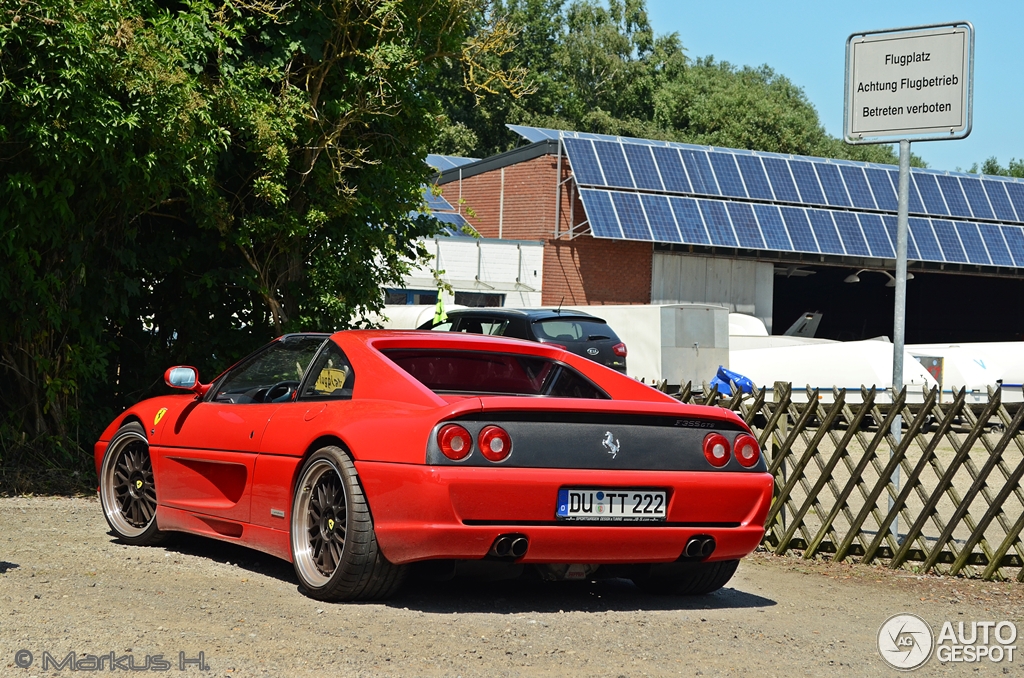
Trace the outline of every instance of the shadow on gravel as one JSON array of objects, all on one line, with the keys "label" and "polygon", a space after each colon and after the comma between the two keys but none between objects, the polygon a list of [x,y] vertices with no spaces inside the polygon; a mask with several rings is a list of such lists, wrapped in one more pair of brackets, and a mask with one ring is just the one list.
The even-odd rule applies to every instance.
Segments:
[{"label": "shadow on gravel", "polygon": [[657,596],[644,593],[627,579],[610,579],[585,582],[548,582],[532,580],[485,582],[461,579],[446,582],[409,581],[393,600],[385,602],[388,606],[437,613],[489,613],[502,614],[526,612],[547,613],[577,611],[597,612],[614,611],[728,609],[770,607],[777,604],[774,600],[728,588],[705,596]]},{"label": "shadow on gravel", "polygon": [[[243,546],[183,533],[172,533],[167,542],[158,547],[170,552],[197,557],[231,565],[243,570],[274,578],[287,583],[298,585],[292,564],[280,559]],[[110,542],[121,543],[115,537]]]},{"label": "shadow on gravel", "polygon": [[[583,582],[551,582],[525,577],[520,579],[491,582],[462,578],[441,582],[410,578],[394,598],[382,603],[387,606],[436,613],[464,613],[469,612],[502,614],[528,612],[549,613],[576,611],[600,612],[611,611],[735,609],[772,607],[777,604],[774,600],[726,587],[707,596],[658,596],[645,593],[627,579],[606,579]],[[170,552],[214,561],[295,585],[297,595],[303,595],[290,563],[245,547],[193,535],[173,534],[168,542],[160,547]],[[1,573],[18,565],[0,562]]]},{"label": "shadow on gravel", "polygon": [[15,569],[19,567],[19,565],[15,563],[4,561],[0,561],[0,574],[4,574],[10,570]]}]

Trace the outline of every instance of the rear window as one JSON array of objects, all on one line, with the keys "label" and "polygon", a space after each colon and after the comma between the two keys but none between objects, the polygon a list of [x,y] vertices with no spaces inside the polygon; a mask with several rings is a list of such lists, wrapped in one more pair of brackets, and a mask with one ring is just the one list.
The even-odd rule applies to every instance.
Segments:
[{"label": "rear window", "polygon": [[581,341],[605,339],[612,339],[615,335],[605,322],[572,318],[553,318],[534,322],[534,330],[538,338],[564,342],[569,341]]},{"label": "rear window", "polygon": [[609,399],[608,395],[580,373],[570,367],[547,359],[530,356],[484,352],[410,349],[383,350],[384,355],[428,388],[437,393],[468,393],[476,395],[511,395],[598,399]]}]

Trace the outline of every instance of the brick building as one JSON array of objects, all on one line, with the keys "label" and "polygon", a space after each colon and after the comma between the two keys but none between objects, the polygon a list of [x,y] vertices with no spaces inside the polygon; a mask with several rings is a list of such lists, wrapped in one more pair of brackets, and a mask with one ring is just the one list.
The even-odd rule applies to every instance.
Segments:
[{"label": "brick building", "polygon": [[443,172],[438,181],[443,196],[454,205],[460,205],[463,216],[483,237],[544,242],[543,305],[572,304],[648,304],[651,298],[650,282],[652,259],[652,243],[600,240],[578,232],[588,219],[578,194],[571,186],[572,170],[564,156],[559,164],[558,141],[546,141],[528,145],[499,155]]},{"label": "brick building", "polygon": [[[512,242],[543,248],[542,264],[532,264],[529,303],[577,305],[712,303],[758,317],[778,333],[808,310],[825,313],[818,335],[838,339],[862,339],[891,333],[893,296],[887,284],[895,265],[896,171],[892,166],[510,126],[525,138],[524,146],[482,160],[447,158],[435,182],[454,213],[444,217],[464,219],[489,243]],[[1024,335],[1024,180],[913,168],[911,175],[907,339],[912,342],[1020,340]],[[477,297],[508,306],[526,305],[525,293]],[[521,269],[516,276],[516,289],[523,290]],[[475,270],[484,269],[481,253]]]}]

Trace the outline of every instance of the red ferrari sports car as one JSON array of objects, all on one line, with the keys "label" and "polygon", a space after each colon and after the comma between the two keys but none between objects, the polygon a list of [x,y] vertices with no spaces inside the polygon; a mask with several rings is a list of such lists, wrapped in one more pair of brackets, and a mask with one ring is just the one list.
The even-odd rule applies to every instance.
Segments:
[{"label": "red ferrari sports car", "polygon": [[292,561],[303,590],[322,600],[374,600],[394,594],[413,565],[440,578],[462,573],[515,576],[530,568],[549,580],[627,577],[649,591],[700,595],[720,588],[760,541],[774,486],[757,441],[740,418],[724,409],[683,404],[635,380],[559,348],[506,338],[417,331],[343,331],[332,335],[306,333],[283,336],[236,364],[209,384],[202,384],[194,367],[170,367],[165,382],[189,393],[147,399],[117,417],[94,447],[102,509],[115,536],[132,545],[152,545],[174,530],[237,543]]}]

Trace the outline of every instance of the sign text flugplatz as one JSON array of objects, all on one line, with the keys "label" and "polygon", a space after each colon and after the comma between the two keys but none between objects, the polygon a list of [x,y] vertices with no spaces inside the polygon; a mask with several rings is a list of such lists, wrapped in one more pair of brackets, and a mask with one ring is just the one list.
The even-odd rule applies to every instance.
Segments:
[{"label": "sign text flugplatz", "polygon": [[846,76],[845,137],[850,143],[895,139],[905,139],[926,136],[932,139],[953,139],[968,136],[971,128],[971,96],[973,53],[973,27],[968,21],[955,24],[853,34],[847,41],[847,72]]}]

